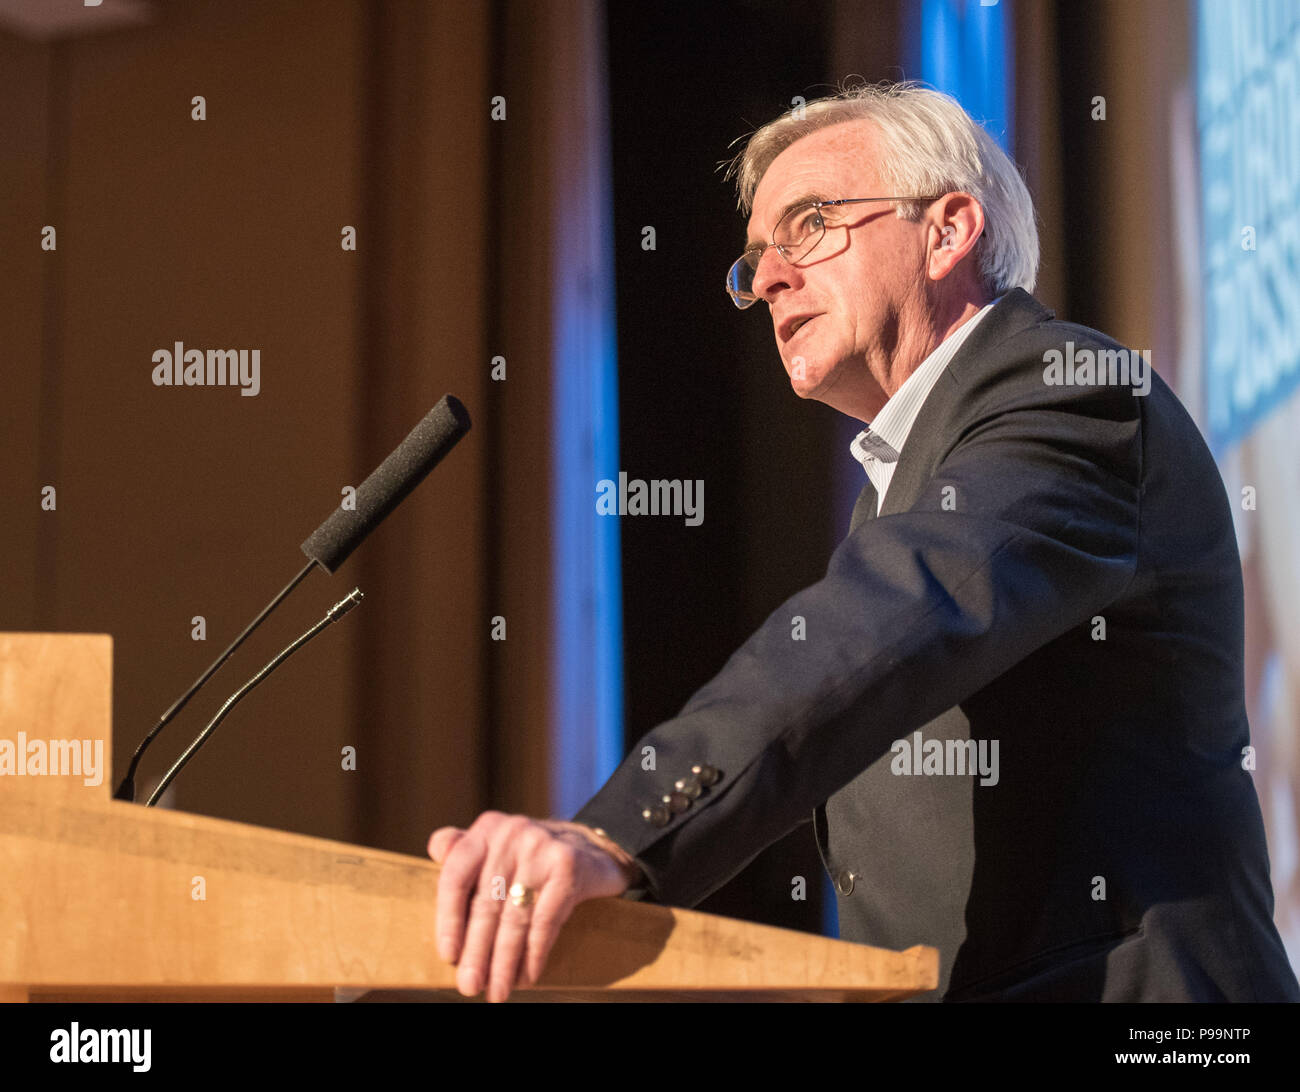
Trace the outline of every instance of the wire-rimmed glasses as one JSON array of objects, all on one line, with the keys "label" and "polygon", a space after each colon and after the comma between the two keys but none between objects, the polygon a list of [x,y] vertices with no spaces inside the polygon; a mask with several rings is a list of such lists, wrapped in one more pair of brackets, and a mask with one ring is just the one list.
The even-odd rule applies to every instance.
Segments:
[{"label": "wire-rimmed glasses", "polygon": [[727,274],[726,289],[738,309],[747,309],[760,298],[753,291],[754,278],[762,257],[770,247],[775,247],[783,259],[792,264],[805,258],[823,240],[831,216],[824,214],[822,210],[851,204],[880,201],[935,201],[938,197],[889,196],[809,201],[790,208],[777,223],[770,244],[748,248],[732,265]]}]

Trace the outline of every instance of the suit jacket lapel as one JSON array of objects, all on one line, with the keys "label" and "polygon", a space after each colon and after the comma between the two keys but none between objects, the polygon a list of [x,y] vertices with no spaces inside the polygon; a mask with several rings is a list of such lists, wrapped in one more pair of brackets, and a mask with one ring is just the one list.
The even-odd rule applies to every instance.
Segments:
[{"label": "suit jacket lapel", "polygon": [[869,480],[865,484],[855,504],[851,519],[850,534],[864,521],[877,518],[877,492]]}]

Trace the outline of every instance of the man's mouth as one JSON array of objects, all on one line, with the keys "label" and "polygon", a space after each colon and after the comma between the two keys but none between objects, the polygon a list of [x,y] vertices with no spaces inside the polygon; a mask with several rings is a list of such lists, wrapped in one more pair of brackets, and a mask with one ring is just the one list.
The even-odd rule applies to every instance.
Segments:
[{"label": "man's mouth", "polygon": [[811,315],[797,318],[788,324],[785,339],[787,343],[793,339],[797,333],[820,315]]}]

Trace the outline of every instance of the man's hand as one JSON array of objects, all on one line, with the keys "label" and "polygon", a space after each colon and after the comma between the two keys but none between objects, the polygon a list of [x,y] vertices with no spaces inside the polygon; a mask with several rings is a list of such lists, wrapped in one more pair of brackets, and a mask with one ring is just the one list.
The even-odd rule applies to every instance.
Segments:
[{"label": "man's hand", "polygon": [[428,854],[442,866],[438,887],[436,933],[439,957],[458,965],[457,988],[465,996],[476,996],[486,984],[488,1001],[505,1001],[515,984],[535,984],[564,922],[580,900],[621,895],[641,876],[632,858],[601,832],[577,823],[541,820],[489,811],[479,816],[467,830],[444,826],[430,835]]}]

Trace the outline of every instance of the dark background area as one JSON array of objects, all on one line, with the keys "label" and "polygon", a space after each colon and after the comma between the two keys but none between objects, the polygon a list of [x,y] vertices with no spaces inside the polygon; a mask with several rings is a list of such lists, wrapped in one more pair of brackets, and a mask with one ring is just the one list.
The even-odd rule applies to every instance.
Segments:
[{"label": "dark background area", "polygon": [[[668,518],[622,520],[626,744],[675,714],[782,601],[820,578],[834,544],[848,528],[836,528],[833,464],[854,471],[846,447],[838,445],[841,414],[794,395],[780,361],[767,306],[736,309],[722,287],[727,267],[744,247],[746,221],[737,208],[735,187],[718,164],[740,150],[732,142],[786,110],[794,93],[811,99],[827,92],[826,6],[727,1],[705,5],[610,5],[609,64],[616,246],[621,466],[631,477],[704,481],[704,521],[696,528]],[[824,874],[809,822],[763,853],[700,909],[820,932]],[[807,901],[791,899],[793,876],[806,878]],[[642,228],[655,227],[656,250],[641,249]]]}]

